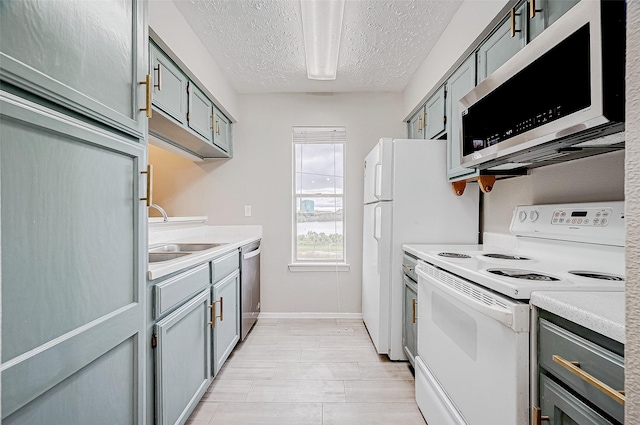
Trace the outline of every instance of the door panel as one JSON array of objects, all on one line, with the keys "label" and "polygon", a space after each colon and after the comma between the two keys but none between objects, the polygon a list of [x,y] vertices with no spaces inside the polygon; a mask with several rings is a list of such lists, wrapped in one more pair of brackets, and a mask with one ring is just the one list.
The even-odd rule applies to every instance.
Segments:
[{"label": "door panel", "polygon": [[239,340],[240,336],[240,326],[238,310],[239,292],[239,272],[237,271],[232,274],[218,283],[213,288],[213,300],[216,318],[215,327],[213,330],[213,347],[214,357],[213,374],[216,375],[222,367],[224,363]]},{"label": "door panel", "polygon": [[[129,379],[134,381],[133,396],[123,406],[119,397],[102,400],[116,410],[133,411],[131,423],[141,422],[142,355],[138,347],[142,346],[144,315],[142,304],[146,262],[140,249],[144,235],[140,227],[146,215],[140,200],[140,172],[144,165],[144,148],[136,142],[124,140],[8,94],[0,93],[1,112],[0,141],[0,191],[2,239],[2,413],[5,417],[24,407],[15,417],[38,418],[46,401],[33,402],[37,397],[57,399],[69,394],[67,414],[72,415],[72,407],[78,407],[74,391],[57,388],[85,378],[73,375],[87,367],[102,376],[97,358],[119,352],[116,348],[125,341],[133,341],[135,349],[132,356],[114,355],[112,361],[133,374]],[[96,396],[104,393],[112,384],[107,382],[94,382]],[[74,418],[69,417],[64,423],[76,423]]]},{"label": "door panel", "polygon": [[0,58],[0,70],[3,80],[81,113],[97,119],[140,138],[146,127],[146,117],[139,109],[145,107],[145,88],[138,83],[143,80],[146,73],[146,46],[145,5],[144,1],[118,0],[86,1],[78,0],[52,1],[43,0],[3,1],[0,5],[0,36],[2,51]]},{"label": "door panel", "polygon": [[212,104],[206,96],[190,81],[188,84],[188,123],[189,127],[207,140],[211,140],[213,127],[212,118]]},{"label": "door panel", "polygon": [[424,115],[425,111],[423,106],[416,112],[409,122],[409,131],[408,138],[413,139],[425,139],[424,120]]},{"label": "door panel", "polygon": [[404,304],[403,315],[404,319],[403,332],[403,341],[404,351],[411,364],[415,367],[415,363],[414,358],[416,354],[417,344],[417,318],[414,322],[414,317],[417,317],[417,312],[413,309],[417,308],[417,285],[405,276],[403,276],[404,286]]},{"label": "door panel", "polygon": [[427,102],[425,106],[425,136],[426,139],[433,139],[441,135],[445,130],[445,86],[443,85]]},{"label": "door panel", "polygon": [[230,129],[230,124],[228,120],[218,109],[214,107],[213,109],[214,113],[213,136],[214,144],[224,150],[224,151],[229,153],[230,149],[230,142],[231,138]]},{"label": "door panel", "polygon": [[152,43],[150,43],[150,53],[154,76],[153,101],[153,105],[169,115],[180,124],[184,124],[186,120],[187,106],[187,85],[188,79],[172,61],[167,57]]}]

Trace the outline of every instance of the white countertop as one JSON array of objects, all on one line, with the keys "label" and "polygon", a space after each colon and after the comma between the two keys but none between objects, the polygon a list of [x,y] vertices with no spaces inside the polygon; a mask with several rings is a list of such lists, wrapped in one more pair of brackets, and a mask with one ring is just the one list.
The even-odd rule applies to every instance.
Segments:
[{"label": "white countertop", "polygon": [[534,292],[531,297],[530,303],[536,306],[587,328],[624,344],[625,340],[625,292]]},{"label": "white countertop", "polygon": [[167,223],[161,223],[155,222],[153,226],[149,226],[149,247],[166,243],[223,243],[224,245],[190,254],[173,260],[149,264],[148,275],[148,280],[154,280],[172,273],[200,264],[262,238],[262,226],[258,225],[234,226],[212,226],[204,225],[202,220],[171,220]]}]

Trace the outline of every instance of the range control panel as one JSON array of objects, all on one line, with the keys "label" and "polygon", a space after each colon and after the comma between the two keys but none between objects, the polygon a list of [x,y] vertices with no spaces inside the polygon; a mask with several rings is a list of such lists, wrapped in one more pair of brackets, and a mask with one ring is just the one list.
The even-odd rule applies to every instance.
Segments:
[{"label": "range control panel", "polygon": [[510,228],[511,232],[517,236],[521,236],[592,243],[620,246],[624,246],[625,238],[624,201],[610,202],[518,206],[514,211]]},{"label": "range control panel", "polygon": [[607,226],[613,214],[613,208],[594,208],[592,209],[558,209],[553,212],[552,219],[552,225],[571,225],[594,226]]}]

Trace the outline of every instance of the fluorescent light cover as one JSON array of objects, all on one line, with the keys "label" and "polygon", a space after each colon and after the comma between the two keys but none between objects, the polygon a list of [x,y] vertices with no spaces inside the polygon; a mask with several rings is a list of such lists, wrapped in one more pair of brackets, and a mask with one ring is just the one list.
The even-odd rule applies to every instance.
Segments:
[{"label": "fluorescent light cover", "polygon": [[318,80],[335,80],[336,76],[345,0],[301,0],[301,10],[302,24],[305,47],[308,78]]}]

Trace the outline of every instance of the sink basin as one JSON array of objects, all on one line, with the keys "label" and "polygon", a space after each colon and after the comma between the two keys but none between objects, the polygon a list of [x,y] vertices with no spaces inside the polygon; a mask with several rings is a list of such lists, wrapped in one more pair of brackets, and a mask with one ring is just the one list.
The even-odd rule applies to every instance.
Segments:
[{"label": "sink basin", "polygon": [[149,263],[154,263],[172,260],[189,254],[191,253],[185,252],[149,252]]},{"label": "sink basin", "polygon": [[227,244],[225,243],[176,243],[172,244],[166,244],[154,247],[149,249],[149,253],[189,253],[201,251]]}]

